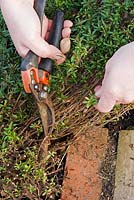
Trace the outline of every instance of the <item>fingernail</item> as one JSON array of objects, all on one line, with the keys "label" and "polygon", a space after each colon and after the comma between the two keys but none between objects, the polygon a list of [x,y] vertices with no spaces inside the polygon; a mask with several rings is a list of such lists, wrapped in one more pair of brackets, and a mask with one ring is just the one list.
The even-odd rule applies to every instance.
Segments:
[{"label": "fingernail", "polygon": [[101,94],[100,90],[99,92],[98,90],[96,93],[95,91],[95,96],[98,98],[100,98]]},{"label": "fingernail", "polygon": [[56,55],[57,59],[64,58],[66,57],[62,54],[58,54]]}]

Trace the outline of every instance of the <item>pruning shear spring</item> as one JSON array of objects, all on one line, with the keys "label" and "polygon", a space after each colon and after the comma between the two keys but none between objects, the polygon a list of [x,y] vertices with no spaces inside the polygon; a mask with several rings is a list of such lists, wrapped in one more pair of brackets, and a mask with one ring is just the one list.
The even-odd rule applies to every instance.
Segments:
[{"label": "pruning shear spring", "polygon": [[[39,57],[31,51],[30,50],[24,59],[21,64],[21,70],[22,80],[26,93],[33,93],[34,96],[37,102],[42,121],[45,134],[45,136],[52,132],[55,119],[54,114],[53,106],[51,100],[49,96],[48,89],[50,85],[49,78],[50,80],[50,76],[53,71],[53,62],[51,59],[47,58],[41,58],[40,63],[39,61]],[[52,26],[48,40],[48,43],[57,47],[58,49],[60,42],[64,19],[64,13],[60,11],[56,11],[52,24]],[[34,8],[39,18],[41,23],[41,28],[42,26],[43,18],[45,6],[46,4],[46,0],[35,0],[34,3]]]}]

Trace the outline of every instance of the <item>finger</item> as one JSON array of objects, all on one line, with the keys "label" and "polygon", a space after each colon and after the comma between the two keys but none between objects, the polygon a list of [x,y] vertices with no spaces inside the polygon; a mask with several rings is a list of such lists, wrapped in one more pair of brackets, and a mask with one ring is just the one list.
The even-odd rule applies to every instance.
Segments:
[{"label": "finger", "polygon": [[49,31],[48,31],[45,36],[45,40],[48,41],[50,33]]},{"label": "finger", "polygon": [[71,47],[71,43],[70,38],[65,38],[61,40],[60,44],[60,48],[63,54],[66,54],[68,51],[69,53],[69,51]]},{"label": "finger", "polygon": [[48,30],[49,25],[49,21],[47,17],[44,15],[43,17],[42,30],[42,37],[45,38],[45,36]]},{"label": "finger", "polygon": [[97,92],[102,86],[101,85],[97,85],[94,89],[94,92]]},{"label": "finger", "polygon": [[60,50],[52,45],[49,45],[43,38],[39,37],[35,37],[35,41],[34,39],[33,42],[29,44],[29,49],[30,49],[36,54],[41,57],[46,58],[50,58],[56,60],[64,60],[65,58],[65,57]]},{"label": "finger", "polygon": [[68,20],[65,20],[64,23],[64,28],[71,28],[73,25],[72,21]]},{"label": "finger", "polygon": [[16,46],[16,49],[19,55],[23,58],[26,56],[29,50],[28,48],[22,45],[20,45],[18,46],[20,47]]},{"label": "finger", "polygon": [[100,98],[102,91],[102,86],[101,85],[97,85],[94,90],[95,92],[95,96],[98,98]]},{"label": "finger", "polygon": [[112,94],[108,93],[103,93],[105,94],[102,94],[99,101],[97,105],[95,106],[97,110],[101,112],[106,113],[112,110],[115,104],[116,104],[116,100],[114,96]]},{"label": "finger", "polygon": [[127,96],[121,101],[119,102],[122,104],[127,104],[134,103],[134,95],[130,95],[132,96]]},{"label": "finger", "polygon": [[[64,28],[62,31],[62,38],[69,38],[71,33],[71,29],[69,28]],[[48,28],[47,32],[42,33],[44,34],[45,33],[44,37],[46,41],[47,40],[48,40],[50,32]]]},{"label": "finger", "polygon": [[[62,37],[65,38],[69,38],[71,33],[71,29],[69,28],[64,28],[62,31]],[[47,40],[48,40],[50,32],[48,29],[47,33],[46,31],[44,36],[46,37],[44,37],[46,41]],[[43,34],[44,34],[44,33],[43,32]]]},{"label": "finger", "polygon": [[50,31],[52,26],[52,23],[53,21],[49,19],[48,22],[48,31]]},{"label": "finger", "polygon": [[65,55],[64,58],[58,59],[56,62],[58,65],[61,64],[65,61],[66,57]]},{"label": "finger", "polygon": [[[64,23],[63,27],[66,28],[71,28],[73,25],[72,21],[68,20],[65,20]],[[49,19],[48,22],[48,31],[50,31],[51,30],[53,21]]]},{"label": "finger", "polygon": [[62,31],[62,37],[65,38],[70,37],[71,31],[71,29],[69,28],[64,28]]},{"label": "finger", "polygon": [[[67,51],[68,53],[71,47],[71,42],[70,38],[67,37],[63,38],[60,42],[60,49],[64,55],[65,53],[66,55]],[[45,40],[48,41],[50,33],[51,32],[47,32],[45,36]]]}]

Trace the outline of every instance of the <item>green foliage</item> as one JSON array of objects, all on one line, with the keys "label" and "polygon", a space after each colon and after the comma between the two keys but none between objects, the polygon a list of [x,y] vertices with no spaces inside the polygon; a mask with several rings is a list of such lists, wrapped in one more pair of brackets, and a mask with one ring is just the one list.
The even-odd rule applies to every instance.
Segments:
[{"label": "green foliage", "polygon": [[40,135],[43,131],[42,125],[41,124],[41,120],[38,120],[38,121],[31,124],[30,126],[31,127],[29,128],[36,129],[38,136],[40,136]]},{"label": "green foliage", "polygon": [[[87,76],[91,76],[95,73],[95,77],[102,77],[102,72],[104,71],[104,67],[107,61],[119,47],[133,41],[134,21],[134,12],[133,10],[134,2],[129,0],[120,2],[116,0],[105,1],[105,0],[98,2],[91,0],[86,0],[74,2],[75,1],[62,1],[56,0],[56,7],[61,8],[65,11],[67,8],[67,14],[70,10],[74,9],[71,15],[66,14],[66,17],[72,20],[74,24],[72,31],[72,49],[70,54],[67,60],[61,67],[57,67],[52,83],[54,89],[61,88],[61,85],[66,84],[65,80],[69,82],[76,83],[78,82],[78,77],[81,76],[81,81],[85,80],[85,73],[83,76],[80,72],[85,72]],[[52,8],[54,1],[49,1],[50,8]],[[71,6],[68,8],[69,4]]]},{"label": "green foliage", "polygon": [[14,126],[12,121],[7,128],[4,128],[3,137],[3,141],[9,143],[9,144],[13,142],[14,141],[15,142],[20,140],[20,139],[17,135],[17,134],[14,130]]},{"label": "green foliage", "polygon": [[[60,184],[56,175],[53,176],[52,171],[56,171],[60,164],[60,160],[54,151],[50,151],[46,161],[49,167],[45,169],[39,165],[37,160],[39,140],[42,133],[41,121],[38,118],[38,116],[33,98],[25,93],[21,82],[20,69],[21,58],[17,54],[10,37],[1,14],[0,15],[0,98],[0,163],[0,174],[1,178],[0,191],[5,192],[3,199],[19,199],[26,196],[23,194],[25,194],[32,199],[38,199],[42,198],[46,199],[55,199],[55,196],[58,196],[60,192]],[[130,0],[119,1],[115,0],[104,0],[100,1],[88,0],[75,1],[69,0],[61,1],[63,0],[49,0],[47,4],[46,12],[47,16],[52,17],[55,9],[62,9],[65,13],[65,18],[73,21],[72,36],[71,34],[72,47],[70,52],[67,56],[66,62],[60,66],[55,66],[55,73],[52,77],[52,84],[51,88],[57,95],[57,101],[65,101],[66,97],[64,93],[64,88],[71,84],[81,85],[88,82],[90,76],[98,79],[102,76],[106,62],[119,47],[129,42],[133,41],[134,23],[134,2]],[[85,99],[83,106],[89,108],[97,102],[91,92]],[[68,127],[66,119],[58,123],[57,129],[60,131]]]},{"label": "green foliage", "polygon": [[94,95],[92,94],[90,95],[88,96],[90,97],[85,97],[85,99],[83,103],[86,105],[86,108],[90,108],[92,106],[97,104],[97,101]]}]

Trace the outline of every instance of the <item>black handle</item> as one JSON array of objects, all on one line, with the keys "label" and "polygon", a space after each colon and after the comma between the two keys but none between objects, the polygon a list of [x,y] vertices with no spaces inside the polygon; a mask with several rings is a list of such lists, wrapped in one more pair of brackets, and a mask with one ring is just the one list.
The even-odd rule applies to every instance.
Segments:
[{"label": "black handle", "polygon": [[[62,36],[62,32],[64,20],[64,13],[61,11],[56,11],[53,21],[52,27],[50,33],[48,40],[48,43],[55,46],[55,47],[59,48],[60,44],[60,41]],[[50,73],[50,75],[53,71],[53,60],[52,60],[48,58],[42,58],[40,63],[39,64],[39,69],[41,69]]]},{"label": "black handle", "polygon": [[[21,64],[21,71],[26,71],[31,65],[35,67],[38,67],[38,56],[30,50],[23,60]],[[41,30],[42,28],[42,24],[44,13],[44,9],[46,4],[46,0],[35,0],[34,2],[34,6],[33,6],[40,20],[41,24]]]},{"label": "black handle", "polygon": [[41,23],[41,28],[42,26],[43,18],[44,14],[44,10],[46,5],[46,0],[34,0],[34,6],[33,6],[39,18]]}]

